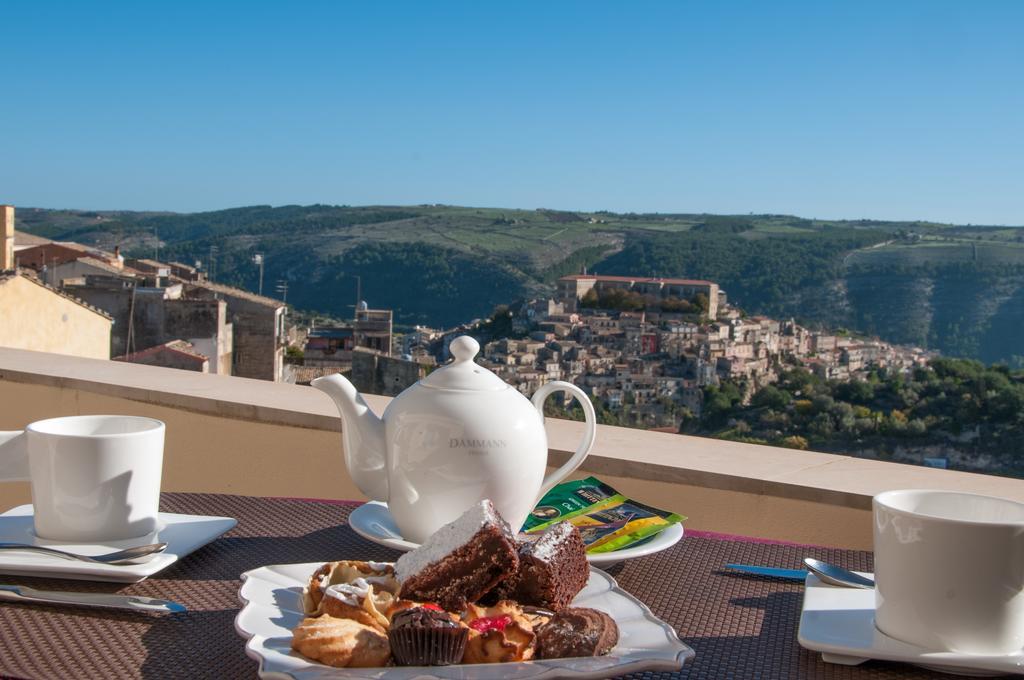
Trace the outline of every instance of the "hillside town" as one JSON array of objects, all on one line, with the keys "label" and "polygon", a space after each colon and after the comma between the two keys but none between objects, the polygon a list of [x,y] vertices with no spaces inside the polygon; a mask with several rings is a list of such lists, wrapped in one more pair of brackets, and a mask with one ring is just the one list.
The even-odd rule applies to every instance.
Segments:
[{"label": "hillside town", "polygon": [[[776,381],[784,367],[800,366],[822,378],[841,381],[865,378],[870,370],[882,368],[901,373],[926,364],[934,352],[867,339],[807,329],[790,320],[781,321],[761,316],[748,317],[728,302],[726,293],[714,282],[679,279],[588,275],[584,273],[560,278],[557,298],[519,302],[505,310],[512,337],[493,339],[483,346],[479,362],[528,395],[550,380],[565,380],[582,387],[600,407],[621,413],[618,421],[637,427],[677,430],[684,415],[700,417],[706,388],[728,380],[743,385],[746,401],[760,388]],[[429,363],[434,355],[445,361],[447,342],[468,328],[442,332],[421,328],[405,337],[403,351],[409,358]],[[620,292],[643,296],[644,310],[616,310],[591,307],[586,303]],[[671,311],[683,302],[704,299],[704,310]]]}]

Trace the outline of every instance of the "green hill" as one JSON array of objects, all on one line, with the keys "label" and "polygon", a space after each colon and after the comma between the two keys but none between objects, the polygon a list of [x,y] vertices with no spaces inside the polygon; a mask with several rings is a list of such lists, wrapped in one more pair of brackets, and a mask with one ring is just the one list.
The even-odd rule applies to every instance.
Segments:
[{"label": "green hill", "polygon": [[258,273],[251,256],[258,251],[266,256],[265,292],[272,292],[278,279],[289,281],[289,304],[345,317],[356,299],[356,276],[361,277],[363,295],[372,305],[395,308],[398,323],[448,326],[486,315],[498,304],[527,295],[549,294],[556,277],[585,267],[604,273],[708,278],[719,282],[731,300],[749,312],[796,318],[804,323],[846,327],[989,362],[1010,361],[1024,353],[1016,339],[1024,328],[1024,229],[868,220],[832,221],[782,215],[628,214],[444,206],[255,206],[192,214],[18,209],[18,228],[38,235],[108,247],[118,244],[129,254],[191,263],[201,260],[218,281],[256,290]]}]

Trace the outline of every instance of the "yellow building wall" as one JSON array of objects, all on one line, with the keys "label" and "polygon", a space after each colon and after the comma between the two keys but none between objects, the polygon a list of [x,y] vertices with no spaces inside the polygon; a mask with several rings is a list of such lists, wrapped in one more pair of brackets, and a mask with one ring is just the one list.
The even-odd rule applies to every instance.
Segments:
[{"label": "yellow building wall", "polygon": [[0,346],[100,359],[110,359],[111,320],[19,275],[0,283]]}]

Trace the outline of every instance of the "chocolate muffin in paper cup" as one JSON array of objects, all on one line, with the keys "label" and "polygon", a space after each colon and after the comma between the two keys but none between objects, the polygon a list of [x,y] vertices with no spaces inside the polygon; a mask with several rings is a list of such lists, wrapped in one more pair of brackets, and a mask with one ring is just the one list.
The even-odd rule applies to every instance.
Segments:
[{"label": "chocolate muffin in paper cup", "polygon": [[460,663],[463,657],[468,636],[468,629],[458,623],[447,612],[429,605],[402,610],[393,617],[388,635],[393,657],[397,665],[416,666],[450,665]]}]

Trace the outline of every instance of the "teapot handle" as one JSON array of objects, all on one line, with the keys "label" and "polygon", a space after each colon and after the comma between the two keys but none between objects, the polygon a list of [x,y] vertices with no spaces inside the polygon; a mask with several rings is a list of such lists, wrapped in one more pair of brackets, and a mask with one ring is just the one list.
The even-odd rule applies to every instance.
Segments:
[{"label": "teapot handle", "polygon": [[586,429],[583,439],[575,452],[567,462],[556,470],[545,476],[538,496],[534,503],[539,501],[549,490],[577,469],[588,455],[593,445],[596,434],[596,417],[594,408],[587,394],[578,387],[565,381],[552,381],[540,387],[532,397],[532,403],[541,415],[542,423],[544,418],[543,405],[548,396],[555,392],[566,392],[574,396],[580,404],[584,412]]}]

